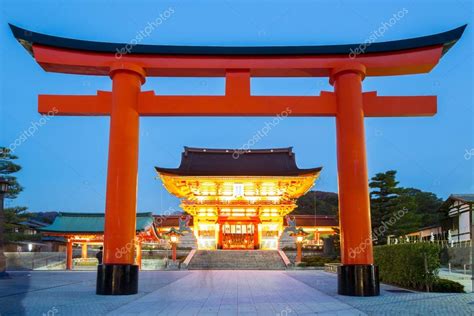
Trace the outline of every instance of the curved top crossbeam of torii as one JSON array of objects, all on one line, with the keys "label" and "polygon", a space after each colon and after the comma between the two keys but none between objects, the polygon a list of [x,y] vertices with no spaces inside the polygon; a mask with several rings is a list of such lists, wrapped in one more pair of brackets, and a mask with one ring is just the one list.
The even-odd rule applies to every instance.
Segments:
[{"label": "curved top crossbeam of torii", "polygon": [[[151,91],[141,93],[138,108],[139,114],[143,116],[267,116],[276,115],[290,108],[289,116],[336,116],[335,95],[331,92],[322,92],[320,96],[250,96],[250,77],[330,77],[334,70],[355,64],[362,67],[364,76],[387,76],[426,73],[432,70],[446,52],[460,39],[466,25],[443,33],[408,39],[368,44],[309,46],[264,46],[249,47],[197,46],[137,45],[84,41],[41,34],[10,25],[12,32],[17,39],[32,55],[45,71],[89,75],[110,75],[111,69],[122,64],[133,64],[142,68],[146,76],[193,77],[226,77],[226,94],[222,96],[176,96],[156,95]],[[436,96],[405,97],[377,96],[375,92],[366,92],[363,96],[365,117],[386,116],[423,116],[436,114]],[[109,115],[111,108],[111,93],[99,91],[96,96],[67,96],[39,95],[39,113],[47,113],[56,104],[59,115]]]}]

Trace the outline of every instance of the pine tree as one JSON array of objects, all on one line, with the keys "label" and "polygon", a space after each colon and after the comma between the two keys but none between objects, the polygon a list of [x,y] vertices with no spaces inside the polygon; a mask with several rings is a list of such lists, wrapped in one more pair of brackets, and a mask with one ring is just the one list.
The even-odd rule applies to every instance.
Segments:
[{"label": "pine tree", "polygon": [[[385,243],[387,236],[391,233],[389,229],[386,230],[387,225],[385,224],[398,209],[397,200],[399,197],[400,190],[397,186],[399,182],[395,180],[396,174],[396,170],[390,170],[383,173],[377,173],[371,180],[368,186],[372,189],[370,193],[371,205],[371,218],[374,243],[378,244]],[[383,227],[383,233],[378,233],[381,232]]]},{"label": "pine tree", "polygon": [[[8,199],[12,199],[16,198],[23,189],[18,182],[16,177],[11,175],[21,170],[21,165],[15,164],[12,160],[19,158],[12,154],[9,149],[4,147],[0,147],[0,177],[6,179],[9,183],[8,189],[6,193],[4,193],[4,197]],[[5,213],[3,207],[3,197],[2,199],[0,209],[0,278],[9,278],[8,273],[6,273],[6,259],[4,253],[4,228],[6,227],[5,222]]]},{"label": "pine tree", "polygon": [[11,175],[21,170],[21,166],[12,161],[18,159],[18,157],[11,153],[9,149],[5,147],[0,147],[0,176],[8,180],[9,184],[9,191],[5,194],[5,198],[9,199],[13,199],[17,197],[19,193],[24,189],[18,182],[16,177]]}]

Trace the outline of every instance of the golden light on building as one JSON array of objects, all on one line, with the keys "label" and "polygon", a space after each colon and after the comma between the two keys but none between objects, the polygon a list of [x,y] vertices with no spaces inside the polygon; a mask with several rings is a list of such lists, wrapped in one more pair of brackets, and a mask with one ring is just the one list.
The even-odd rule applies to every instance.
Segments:
[{"label": "golden light on building", "polygon": [[240,155],[235,159],[234,150],[185,148],[179,168],[156,168],[165,187],[170,193],[181,199],[181,208],[187,213],[193,216],[193,230],[198,242],[198,249],[277,249],[279,238],[283,230],[284,216],[290,213],[296,206],[296,199],[310,189],[319,175],[321,168],[300,169],[296,166],[295,157],[291,148],[264,150],[253,150]]}]

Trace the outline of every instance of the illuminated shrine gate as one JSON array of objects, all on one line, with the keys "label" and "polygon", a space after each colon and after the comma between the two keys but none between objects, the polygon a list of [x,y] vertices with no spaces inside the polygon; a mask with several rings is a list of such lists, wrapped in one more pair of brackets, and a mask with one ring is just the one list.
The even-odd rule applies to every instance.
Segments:
[{"label": "illuminated shrine gate", "polygon": [[[45,71],[74,74],[110,76],[112,80],[112,92],[100,92],[91,96],[73,96],[39,95],[39,112],[44,114],[56,107],[58,115],[110,116],[110,134],[107,179],[104,248],[104,264],[98,267],[97,294],[132,294],[138,291],[138,270],[131,252],[117,259],[114,253],[135,238],[135,224],[138,160],[139,116],[274,116],[291,107],[291,116],[336,116],[338,172],[339,213],[341,236],[341,266],[338,270],[338,293],[348,295],[379,295],[378,270],[373,262],[367,165],[365,145],[364,117],[428,116],[436,114],[436,96],[377,96],[376,92],[362,92],[362,81],[367,76],[389,76],[426,73],[431,71],[443,56],[461,37],[465,26],[440,34],[410,39],[381,43],[374,43],[366,47],[364,54],[350,57],[363,44],[316,46],[240,47],[135,45],[132,53],[117,59],[115,55],[125,44],[93,42],[63,38],[36,33],[10,25],[14,35]],[[155,95],[153,91],[141,92],[141,87],[147,76],[180,77],[226,77],[225,96],[175,96]],[[323,92],[318,96],[251,96],[250,91],[250,77],[327,77],[334,86],[334,92]],[[364,251],[354,251],[364,244]]]},{"label": "illuminated shrine gate", "polygon": [[243,152],[227,149],[191,148],[185,147],[179,168],[156,168],[164,185],[169,192],[182,200],[181,208],[193,217],[193,232],[198,242],[198,249],[278,249],[278,241],[283,231],[284,217],[296,207],[296,199],[308,191],[320,174],[321,168],[301,169],[297,167],[295,156],[291,148],[261,149],[254,149]]}]

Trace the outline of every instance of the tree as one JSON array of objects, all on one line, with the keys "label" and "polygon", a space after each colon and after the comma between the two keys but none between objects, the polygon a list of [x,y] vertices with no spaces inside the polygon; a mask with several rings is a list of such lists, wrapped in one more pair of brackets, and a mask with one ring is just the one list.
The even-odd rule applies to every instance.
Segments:
[{"label": "tree", "polygon": [[18,157],[12,154],[8,148],[4,147],[0,147],[0,177],[2,177],[8,181],[9,185],[8,189],[6,193],[2,193],[0,209],[0,278],[8,277],[8,274],[6,272],[6,259],[4,253],[4,230],[6,226],[5,221],[5,214],[3,206],[3,198],[12,199],[16,198],[23,189],[18,182],[16,177],[11,175],[21,170],[21,166],[13,162],[14,159],[15,161]]},{"label": "tree", "polygon": [[17,207],[13,207],[5,209],[5,216],[4,214],[5,220],[5,227],[11,227],[12,224],[15,224],[29,219],[30,214],[26,212],[27,208],[26,207],[16,206]]},{"label": "tree", "polygon": [[395,212],[399,210],[399,204],[397,201],[400,191],[397,187],[398,183],[395,178],[396,174],[396,170],[390,170],[383,173],[378,173],[370,180],[369,187],[372,189],[370,193],[372,230],[374,235],[374,239],[375,243],[380,243],[385,241],[387,235],[391,233],[386,224],[391,218]]},{"label": "tree", "polygon": [[420,223],[425,227],[436,225],[440,225],[443,215],[439,210],[443,202],[443,200],[437,197],[435,193],[429,192],[425,192],[418,189],[412,188],[402,188],[401,195],[407,196],[411,197],[416,205],[415,211],[420,215]]},{"label": "tree", "polygon": [[375,243],[385,243],[386,239],[388,235],[402,236],[428,226],[440,225],[442,214],[438,211],[442,203],[442,199],[438,198],[434,193],[421,191],[420,189],[398,187],[398,181],[396,181],[396,171],[392,170],[383,173],[377,173],[371,180],[369,186],[372,190],[370,195],[371,197],[371,209],[372,229]]},{"label": "tree", "polygon": [[306,194],[297,199],[297,208],[291,214],[298,215],[315,215],[313,214],[322,215],[338,215],[338,197],[337,193],[330,192],[316,191],[308,191]]}]

